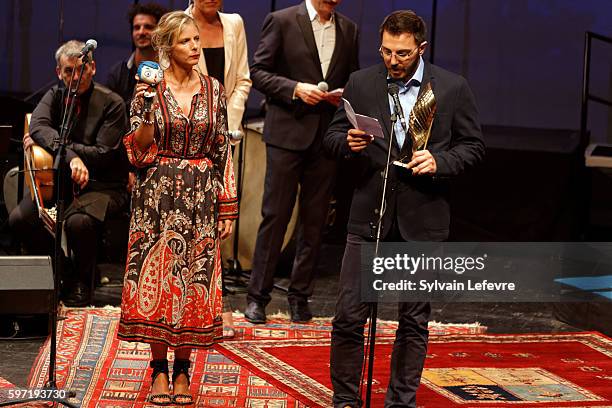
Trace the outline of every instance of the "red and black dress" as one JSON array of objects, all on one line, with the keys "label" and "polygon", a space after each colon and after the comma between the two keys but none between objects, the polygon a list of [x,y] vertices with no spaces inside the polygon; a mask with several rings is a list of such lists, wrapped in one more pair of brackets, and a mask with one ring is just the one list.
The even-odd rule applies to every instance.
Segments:
[{"label": "red and black dress", "polygon": [[157,87],[157,99],[153,107],[155,122],[155,142],[145,151],[139,151],[134,141],[134,132],[140,126],[142,105],[135,99],[131,107],[131,131],[123,138],[131,164],[139,168],[132,198],[132,213],[118,337],[123,340],[162,343],[175,347],[207,347],[222,338],[222,294],[220,245],[217,228],[217,221],[237,218],[238,208],[231,154],[226,134],[227,124],[226,103],[223,87],[215,78],[201,75],[201,89],[193,97],[189,116],[185,115],[164,80]]}]

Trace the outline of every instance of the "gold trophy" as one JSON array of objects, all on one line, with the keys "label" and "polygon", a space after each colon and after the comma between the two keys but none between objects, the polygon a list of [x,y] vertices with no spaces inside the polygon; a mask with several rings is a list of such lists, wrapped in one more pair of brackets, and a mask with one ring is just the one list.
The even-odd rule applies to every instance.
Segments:
[{"label": "gold trophy", "polygon": [[407,168],[407,164],[411,159],[413,153],[417,151],[426,149],[432,126],[436,109],[436,100],[430,83],[427,84],[425,89],[418,98],[409,116],[409,127],[408,132],[412,140],[412,153],[405,155],[392,163],[396,165]]}]

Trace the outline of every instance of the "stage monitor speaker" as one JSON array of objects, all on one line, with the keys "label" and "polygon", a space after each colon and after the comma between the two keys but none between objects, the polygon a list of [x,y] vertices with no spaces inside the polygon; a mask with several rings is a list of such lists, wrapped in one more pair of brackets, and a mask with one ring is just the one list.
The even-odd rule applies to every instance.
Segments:
[{"label": "stage monitor speaker", "polygon": [[47,256],[5,256],[0,258],[0,315],[33,314],[49,313],[54,287],[51,258]]}]

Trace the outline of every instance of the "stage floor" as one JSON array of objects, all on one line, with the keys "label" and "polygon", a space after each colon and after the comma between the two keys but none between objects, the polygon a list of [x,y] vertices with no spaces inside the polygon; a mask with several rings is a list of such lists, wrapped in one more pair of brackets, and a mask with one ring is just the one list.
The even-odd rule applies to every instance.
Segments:
[{"label": "stage floor", "polygon": [[[578,331],[578,329],[554,319],[552,304],[532,303],[465,303],[439,304],[432,304],[432,320],[449,323],[471,323],[478,322],[488,327],[487,333],[549,333]],[[0,365],[0,376],[19,386],[25,386],[29,372],[43,342],[41,339],[10,339],[0,341],[0,353],[2,357]],[[314,295],[311,301],[311,308],[315,316],[325,317],[333,316],[337,291],[338,261],[342,248],[327,246],[323,251],[322,259],[332,260],[330,264],[319,266]],[[97,289],[95,295],[94,306],[112,305],[116,306],[120,305],[122,268],[118,265],[102,265],[101,272],[111,278],[111,284]],[[277,312],[288,313],[289,309],[285,293],[275,288],[272,294],[272,300],[266,310],[269,315]],[[243,312],[246,306],[244,288],[231,286],[236,292],[230,296],[233,309]],[[396,306],[392,304],[380,304],[379,309],[379,319],[396,320]],[[276,282],[282,286],[288,280],[280,279]]]}]

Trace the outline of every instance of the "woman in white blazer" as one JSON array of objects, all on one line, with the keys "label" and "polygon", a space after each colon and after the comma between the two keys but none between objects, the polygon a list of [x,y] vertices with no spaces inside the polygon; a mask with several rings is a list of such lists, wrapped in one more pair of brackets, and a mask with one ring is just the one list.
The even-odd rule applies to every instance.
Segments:
[{"label": "woman in white blazer", "polygon": [[[227,103],[228,131],[240,130],[245,106],[252,83],[250,77],[247,56],[247,44],[243,20],[240,15],[219,12],[222,6],[222,0],[194,0],[185,12],[193,17],[198,25],[202,50],[198,64],[198,68],[201,73],[211,76],[222,82],[225,88]],[[233,338],[235,333],[229,299],[224,297],[223,329],[224,337]]]},{"label": "woman in white blazer", "polygon": [[208,67],[205,54],[206,49],[223,48],[224,58],[223,77],[217,79],[223,82],[226,92],[228,116],[228,129],[232,131],[241,129],[241,124],[246,102],[252,85],[249,72],[246,37],[243,20],[239,14],[222,13],[218,11],[222,5],[222,0],[195,0],[185,12],[193,16],[199,28],[201,45],[203,50],[198,63],[198,68],[201,73],[213,76]]}]

